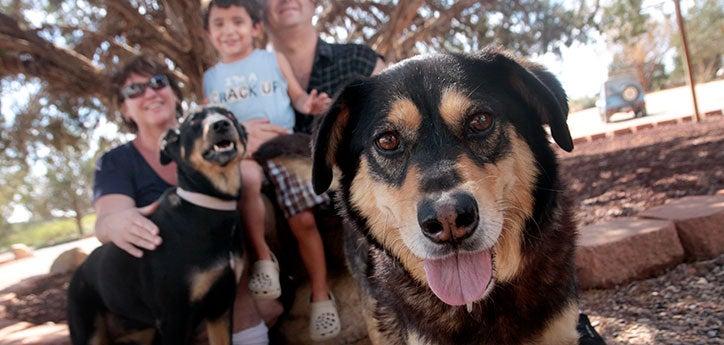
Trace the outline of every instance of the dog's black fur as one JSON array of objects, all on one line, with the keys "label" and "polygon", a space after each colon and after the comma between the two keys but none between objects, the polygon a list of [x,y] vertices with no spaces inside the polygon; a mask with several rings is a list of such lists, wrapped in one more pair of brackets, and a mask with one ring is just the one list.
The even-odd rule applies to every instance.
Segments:
[{"label": "dog's black fur", "polygon": [[[242,268],[242,243],[238,212],[212,209],[199,206],[179,197],[174,187],[161,196],[159,208],[148,218],[158,226],[163,243],[153,251],[144,250],[143,258],[135,258],[111,242],[96,249],[76,272],[70,284],[68,294],[68,318],[72,342],[77,345],[111,341],[121,343],[190,344],[201,321],[206,321],[210,344],[230,344],[232,308],[238,279]],[[169,130],[162,143],[161,162],[166,165],[173,160],[177,163],[178,186],[187,191],[203,194],[227,201],[237,201],[240,190],[239,162],[245,151],[246,133],[229,111],[221,108],[207,108],[188,115],[177,129]],[[107,339],[109,333],[122,335],[115,339]]]},{"label": "dog's black fur", "polygon": [[[381,344],[577,344],[578,307],[574,263],[576,231],[557,169],[556,159],[543,126],[549,124],[554,141],[567,152],[574,149],[566,122],[568,110],[566,94],[555,77],[538,65],[519,61],[494,47],[477,54],[448,54],[417,57],[395,64],[380,75],[352,82],[339,94],[316,134],[313,156],[313,181],[316,192],[326,191],[332,180],[334,167],[340,170],[337,202],[343,215],[356,228],[345,235],[348,264],[365,297],[372,341]],[[464,303],[445,303],[433,289],[426,262],[480,250],[492,260],[492,278],[483,281],[485,292]]]}]

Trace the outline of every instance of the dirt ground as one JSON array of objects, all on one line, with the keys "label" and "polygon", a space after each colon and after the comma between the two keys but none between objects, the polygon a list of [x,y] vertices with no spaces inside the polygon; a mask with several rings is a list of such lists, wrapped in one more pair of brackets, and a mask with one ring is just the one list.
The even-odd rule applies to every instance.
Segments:
[{"label": "dirt ground", "polygon": [[[690,195],[702,195],[713,194],[724,187],[724,118],[716,117],[697,124],[692,123],[667,126],[643,131],[637,134],[577,145],[572,153],[560,152],[561,174],[567,182],[579,222],[583,225],[623,216],[632,216],[650,207],[663,204],[668,200]],[[605,290],[585,291],[582,296],[582,308],[590,315],[594,325],[610,344],[722,344],[724,303],[724,256],[711,261],[683,264],[659,277]],[[36,323],[65,321],[65,297],[69,274],[30,278],[0,292],[0,318],[22,320]]]},{"label": "dirt ground", "polygon": [[633,216],[646,209],[663,204],[668,200],[691,195],[711,195],[724,188],[724,119],[716,117],[698,124],[692,123],[659,127],[643,131],[636,134],[576,145],[571,153],[559,152],[561,174],[568,186],[580,225],[602,222],[616,217]]}]

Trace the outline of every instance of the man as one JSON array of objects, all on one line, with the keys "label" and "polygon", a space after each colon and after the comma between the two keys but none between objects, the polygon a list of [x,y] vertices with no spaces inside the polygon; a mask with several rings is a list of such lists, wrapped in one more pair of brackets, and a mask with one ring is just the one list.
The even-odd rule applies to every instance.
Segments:
[{"label": "man", "polygon": [[[303,88],[309,90],[313,89],[333,95],[350,80],[358,76],[367,76],[379,73],[386,66],[381,58],[371,49],[365,45],[355,44],[331,44],[324,41],[320,38],[312,23],[315,7],[314,0],[267,0],[265,14],[266,22],[271,41],[275,49],[285,55],[290,63],[297,79]],[[295,131],[311,133],[312,117],[298,113]]]}]

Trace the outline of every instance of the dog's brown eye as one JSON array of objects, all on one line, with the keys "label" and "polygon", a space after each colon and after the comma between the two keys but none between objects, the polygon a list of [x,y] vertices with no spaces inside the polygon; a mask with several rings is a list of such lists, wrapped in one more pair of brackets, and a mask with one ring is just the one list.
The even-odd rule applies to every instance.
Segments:
[{"label": "dog's brown eye", "polygon": [[393,132],[384,133],[376,139],[376,146],[380,149],[386,151],[392,151],[396,150],[399,146],[400,142],[397,133]]},{"label": "dog's brown eye", "polygon": [[480,113],[473,117],[469,122],[469,127],[472,132],[481,132],[486,130],[491,127],[493,122],[493,118],[490,114],[486,113]]}]

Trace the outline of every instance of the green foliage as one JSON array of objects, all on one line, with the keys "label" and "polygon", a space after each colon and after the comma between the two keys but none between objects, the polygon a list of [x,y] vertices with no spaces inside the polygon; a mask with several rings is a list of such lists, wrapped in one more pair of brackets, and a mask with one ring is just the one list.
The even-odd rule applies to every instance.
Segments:
[{"label": "green foliage", "polygon": [[[706,82],[714,79],[718,70],[723,67],[722,62],[724,55],[724,2],[713,0],[695,1],[695,6],[691,8],[685,17],[685,24],[693,72],[697,82]],[[671,35],[671,42],[677,51],[674,70],[670,78],[673,83],[680,84],[685,82],[683,49],[680,34],[676,32]]]},{"label": "green foliage", "polygon": [[569,103],[570,112],[574,112],[590,108],[595,107],[595,103],[598,97],[596,96],[586,96],[579,98],[570,100]]},{"label": "green foliage", "polygon": [[601,20],[601,28],[609,35],[613,42],[624,44],[628,44],[635,40],[642,34],[646,32],[649,19],[648,15],[642,12],[642,6],[643,0],[614,0],[607,6],[603,8],[603,14]]},{"label": "green foliage", "polygon": [[661,37],[669,37],[675,28],[672,18],[666,15],[654,18],[642,10],[642,0],[615,0],[603,8],[602,27],[606,35],[609,46],[614,53],[613,60],[609,68],[609,75],[630,75],[635,77],[642,85],[646,91],[658,90],[667,83],[668,76],[665,70],[664,60],[671,46],[667,40],[662,40]]},{"label": "green foliage", "polygon": [[[35,248],[48,246],[80,238],[74,220],[70,218],[60,218],[55,220],[22,223],[6,225],[3,233],[0,237],[0,251],[6,251],[13,243],[22,243]],[[95,214],[84,216],[82,222],[84,234],[91,234],[95,220]]]}]

